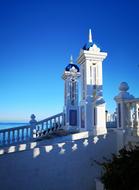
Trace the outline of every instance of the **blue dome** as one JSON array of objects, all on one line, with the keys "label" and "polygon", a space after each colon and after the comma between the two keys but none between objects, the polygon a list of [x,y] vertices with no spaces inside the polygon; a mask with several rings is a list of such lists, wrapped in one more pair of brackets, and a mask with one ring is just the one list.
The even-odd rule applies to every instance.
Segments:
[{"label": "blue dome", "polygon": [[89,50],[89,48],[93,46],[93,43],[91,42],[86,43],[83,47],[83,50]]},{"label": "blue dome", "polygon": [[65,69],[65,71],[70,71],[71,68],[74,67],[76,68],[77,72],[79,72],[79,67],[77,65],[73,64],[69,64]]}]

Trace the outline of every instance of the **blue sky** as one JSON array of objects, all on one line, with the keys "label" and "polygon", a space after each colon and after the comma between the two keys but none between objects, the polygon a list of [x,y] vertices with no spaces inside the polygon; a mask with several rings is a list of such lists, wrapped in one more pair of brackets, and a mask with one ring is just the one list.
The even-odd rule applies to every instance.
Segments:
[{"label": "blue sky", "polygon": [[0,0],[0,120],[28,120],[32,113],[36,114],[38,120],[54,114],[61,112],[63,108],[63,97],[64,83],[61,78],[64,68],[68,64],[71,53],[76,61],[80,50],[88,39],[88,29],[92,28],[93,42],[97,44],[102,50],[108,52],[108,56],[103,65],[104,97],[109,111],[114,111],[115,105],[113,98],[118,92],[118,86],[121,81],[125,81],[129,83],[130,88],[130,92],[136,96],[139,96],[139,46],[139,0],[91,0],[81,1],[75,0],[66,1],[40,0]]}]

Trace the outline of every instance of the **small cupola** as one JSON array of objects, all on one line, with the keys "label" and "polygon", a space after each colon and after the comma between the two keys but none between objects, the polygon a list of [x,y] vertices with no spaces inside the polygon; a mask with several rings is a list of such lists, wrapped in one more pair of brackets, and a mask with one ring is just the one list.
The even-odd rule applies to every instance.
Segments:
[{"label": "small cupola", "polygon": [[69,72],[72,68],[74,68],[78,71],[76,72],[79,72],[79,67],[75,64],[73,63],[73,59],[72,54],[70,58],[70,63],[66,66],[65,71]]}]

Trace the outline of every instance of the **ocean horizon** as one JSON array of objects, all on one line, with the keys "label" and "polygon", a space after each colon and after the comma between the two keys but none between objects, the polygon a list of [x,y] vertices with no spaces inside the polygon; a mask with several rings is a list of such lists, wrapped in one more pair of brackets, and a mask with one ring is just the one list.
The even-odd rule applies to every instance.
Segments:
[{"label": "ocean horizon", "polygon": [[10,128],[23,126],[29,124],[28,122],[12,122],[8,121],[6,122],[5,120],[4,122],[0,122],[0,130],[3,129],[5,129]]}]

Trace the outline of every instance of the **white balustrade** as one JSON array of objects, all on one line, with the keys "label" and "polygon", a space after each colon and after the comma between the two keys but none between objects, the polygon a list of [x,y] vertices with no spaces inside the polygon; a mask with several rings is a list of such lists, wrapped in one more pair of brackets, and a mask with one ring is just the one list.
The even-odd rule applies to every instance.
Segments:
[{"label": "white balustrade", "polygon": [[14,128],[4,129],[0,130],[0,146],[4,146],[12,144],[15,144],[21,142],[26,141],[32,138],[29,132],[31,131],[31,125],[27,125],[27,126],[16,127]]},{"label": "white balustrade", "polygon": [[59,129],[63,124],[63,113],[61,113],[56,115],[55,115],[44,120],[37,122],[35,127],[34,129],[36,130],[34,130],[36,133],[36,138],[44,136],[47,134],[51,134],[55,132],[56,130],[60,130]]},{"label": "white balustrade", "polygon": [[5,129],[0,130],[0,146],[8,146],[12,144],[17,144],[19,143],[33,140],[34,136],[33,137],[33,133],[37,132],[36,133],[35,139],[37,137],[37,133],[39,133],[39,136],[45,135],[49,133],[53,133],[54,131],[59,129],[62,125],[63,121],[63,113],[61,113],[56,115],[55,115],[44,120],[37,122],[34,115],[30,116],[33,118],[30,123],[30,125],[18,127],[13,128]]}]

